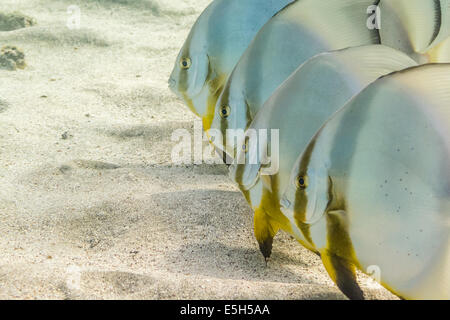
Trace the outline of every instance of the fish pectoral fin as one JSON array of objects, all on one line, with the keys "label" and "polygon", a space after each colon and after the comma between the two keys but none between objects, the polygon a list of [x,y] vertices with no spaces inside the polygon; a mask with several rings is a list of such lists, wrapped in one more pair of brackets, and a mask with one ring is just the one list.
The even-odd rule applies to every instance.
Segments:
[{"label": "fish pectoral fin", "polygon": [[338,287],[349,299],[354,300],[364,300],[364,295],[357,281],[356,274],[356,266],[352,263],[346,259],[342,258],[331,252],[324,250],[321,254],[322,261],[329,275]]},{"label": "fish pectoral fin", "polygon": [[259,245],[260,250],[266,260],[271,256],[272,250],[273,240],[275,236],[278,232],[280,228],[278,224],[269,217],[265,211],[261,208],[256,208],[254,215],[254,231],[255,237]]}]

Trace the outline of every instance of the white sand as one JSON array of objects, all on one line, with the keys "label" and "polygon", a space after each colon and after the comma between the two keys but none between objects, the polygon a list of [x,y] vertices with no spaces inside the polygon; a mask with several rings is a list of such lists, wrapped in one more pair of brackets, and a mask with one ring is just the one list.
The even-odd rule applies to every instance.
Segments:
[{"label": "white sand", "polygon": [[[171,164],[171,134],[176,127],[192,129],[194,117],[167,88],[167,80],[175,58],[192,24],[210,0],[173,0],[167,1],[115,0],[1,0],[0,13],[17,11],[36,19],[37,26],[0,33],[0,45],[16,45],[24,51],[28,65],[24,70],[0,72],[0,299],[182,299],[345,299],[326,275],[319,259],[286,235],[276,237],[272,259],[266,267],[252,234],[252,213],[242,196],[228,179],[225,166],[196,165],[177,167]],[[66,27],[67,7],[77,3],[81,8],[81,30],[70,30]],[[366,278],[362,283],[370,298],[394,298],[390,294],[376,286],[369,290]]]}]

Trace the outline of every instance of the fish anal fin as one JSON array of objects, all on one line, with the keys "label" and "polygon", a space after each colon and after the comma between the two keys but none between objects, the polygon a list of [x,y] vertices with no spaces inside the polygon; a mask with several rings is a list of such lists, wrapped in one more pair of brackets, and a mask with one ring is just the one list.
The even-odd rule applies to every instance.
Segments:
[{"label": "fish anal fin", "polygon": [[272,252],[273,239],[279,230],[279,225],[271,219],[267,214],[263,208],[256,208],[254,215],[254,231],[255,237],[259,245],[260,250],[266,260],[269,258]]},{"label": "fish anal fin", "polygon": [[335,202],[331,206],[327,212],[327,247],[321,250],[321,255],[322,261],[327,271],[331,278],[342,292],[351,300],[364,300],[364,295],[357,281],[356,273],[357,265],[357,261],[350,236],[348,232],[348,215],[345,210],[345,203]]},{"label": "fish anal fin", "polygon": [[364,300],[364,295],[357,281],[356,274],[356,269],[355,265],[346,259],[340,257],[327,250],[323,250],[321,253],[321,258],[324,265],[331,279],[335,282],[338,287],[349,299],[354,300]]}]

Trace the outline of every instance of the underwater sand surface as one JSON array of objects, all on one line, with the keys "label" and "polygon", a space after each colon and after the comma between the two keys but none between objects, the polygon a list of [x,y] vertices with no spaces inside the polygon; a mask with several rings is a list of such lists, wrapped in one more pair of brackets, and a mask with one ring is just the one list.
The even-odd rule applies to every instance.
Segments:
[{"label": "underwater sand surface", "polygon": [[[0,31],[0,46],[15,46],[25,53],[26,68],[13,71],[0,70],[0,299],[345,299],[328,277],[319,259],[283,233],[276,237],[272,258],[266,266],[253,235],[252,212],[242,196],[228,178],[224,165],[194,165],[176,166],[171,163],[172,132],[182,127],[192,132],[194,116],[168,89],[167,80],[178,52],[194,21],[210,1],[196,0],[147,1],[141,0],[1,0],[0,12],[10,18],[2,20],[4,31]],[[369,298],[393,299],[391,294],[364,277],[361,283]],[[68,7],[74,3],[81,9],[81,30],[67,28]],[[20,19],[19,13],[34,20]]]}]

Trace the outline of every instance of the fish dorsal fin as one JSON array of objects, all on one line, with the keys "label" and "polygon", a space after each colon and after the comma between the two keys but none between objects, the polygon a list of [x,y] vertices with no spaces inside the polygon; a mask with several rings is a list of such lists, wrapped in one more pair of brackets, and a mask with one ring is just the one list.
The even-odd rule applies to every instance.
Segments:
[{"label": "fish dorsal fin", "polygon": [[[343,68],[349,72],[351,72],[363,83],[368,84],[383,76],[391,73],[397,71],[412,67],[417,66],[417,63],[405,53],[383,45],[371,45],[367,46],[363,46],[350,48],[324,54],[324,56],[328,55],[332,56],[334,55],[339,61]],[[313,58],[309,61],[313,62]]]},{"label": "fish dorsal fin", "polygon": [[434,0],[436,7],[435,18],[437,22],[441,26],[438,33],[436,29],[436,36],[432,43],[430,44],[429,49],[439,44],[450,36],[450,0]]},{"label": "fish dorsal fin", "polygon": [[279,16],[285,19],[301,24],[308,30],[319,37],[329,37],[322,40],[333,44],[337,47],[346,47],[357,46],[363,43],[379,43],[378,31],[370,29],[366,27],[367,17],[366,12],[368,7],[374,4],[375,0],[329,0],[325,1],[311,0],[303,0],[297,2],[296,6],[301,6],[301,10],[287,10]]},{"label": "fish dorsal fin", "polygon": [[398,78],[400,82],[408,86],[411,90],[411,94],[419,97],[423,97],[433,105],[433,108],[438,108],[441,115],[447,115],[450,120],[450,63],[446,63],[444,64],[429,64],[417,67],[415,67],[401,71],[394,75],[394,78]]},{"label": "fish dorsal fin", "polygon": [[[380,31],[381,43],[395,48],[411,55],[418,54],[416,55],[424,54],[436,40],[441,31],[441,23],[442,21],[439,1],[407,0],[382,0],[380,4],[380,14],[381,22]],[[421,58],[417,57],[418,61]]]},{"label": "fish dorsal fin", "polygon": [[395,73],[385,78],[388,82],[381,81],[374,84],[381,89],[388,86],[401,88],[404,97],[416,101],[416,107],[420,107],[422,115],[427,115],[432,122],[435,130],[440,132],[441,137],[450,137],[450,64],[428,64],[410,68]]}]

